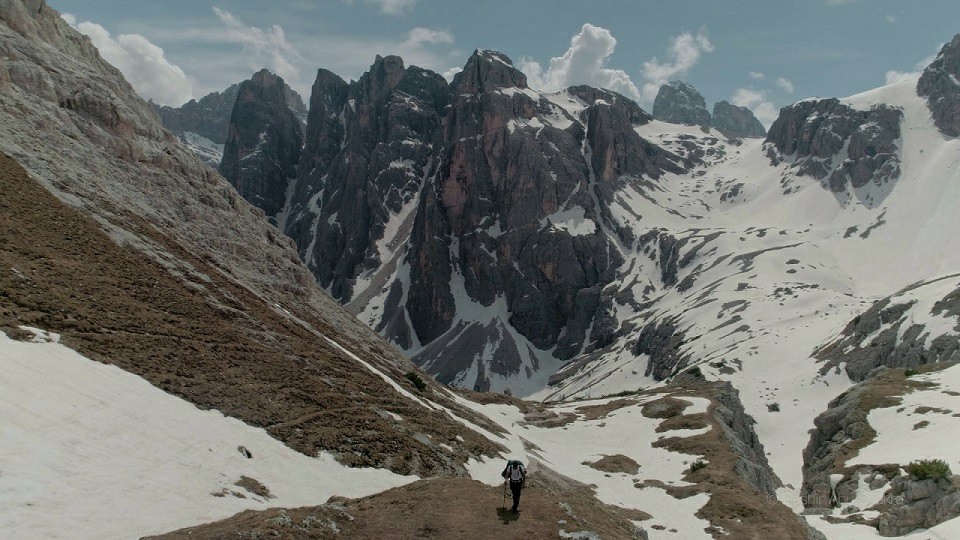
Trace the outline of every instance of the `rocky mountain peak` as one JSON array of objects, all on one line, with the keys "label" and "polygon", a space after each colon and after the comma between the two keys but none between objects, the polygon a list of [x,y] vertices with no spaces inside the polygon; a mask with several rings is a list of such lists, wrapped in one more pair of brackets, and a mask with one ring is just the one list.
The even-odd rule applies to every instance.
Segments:
[{"label": "rocky mountain peak", "polygon": [[960,33],[949,42],[943,46],[935,59],[923,72],[918,82],[917,93],[922,97],[926,97],[935,123],[944,134],[952,137],[960,136],[960,84],[957,79],[960,75]]},{"label": "rocky mountain peak", "polygon": [[261,209],[276,222],[276,216],[284,207],[286,200],[286,192],[289,181],[296,176],[296,168],[300,159],[304,136],[302,122],[289,106],[288,95],[292,92],[282,78],[266,70],[260,70],[251,79],[240,84],[231,117],[229,130],[219,171],[237,190],[245,199]]},{"label": "rocky mountain peak", "polygon": [[527,79],[525,74],[515,68],[510,58],[502,53],[496,51],[476,49],[468,60],[463,70],[455,76],[452,85],[456,94],[471,94],[499,88],[527,88]]},{"label": "rocky mountain peak", "polygon": [[654,101],[653,108],[653,117],[662,121],[680,124],[706,126],[710,125],[711,117],[710,113],[707,109],[704,97],[690,84],[679,80],[675,80],[662,85]]},{"label": "rocky mountain peak", "polygon": [[740,106],[735,106],[724,100],[717,102],[714,106],[711,125],[728,137],[761,138],[766,136],[766,131],[760,122],[749,108]]}]

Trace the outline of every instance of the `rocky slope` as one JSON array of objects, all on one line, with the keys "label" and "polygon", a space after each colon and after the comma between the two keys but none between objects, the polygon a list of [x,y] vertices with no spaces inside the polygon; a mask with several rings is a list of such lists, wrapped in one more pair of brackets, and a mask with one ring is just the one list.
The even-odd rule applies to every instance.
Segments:
[{"label": "rocky slope", "polygon": [[[140,375],[158,387],[206,408],[215,408],[270,432],[273,436],[306,455],[328,450],[350,465],[374,465],[408,471],[463,472],[468,453],[491,451],[497,446],[466,433],[464,452],[419,442],[417,438],[438,429],[460,430],[456,421],[429,406],[409,422],[394,420],[382,411],[425,405],[409,391],[412,364],[318,290],[291,243],[262,218],[262,213],[239,198],[235,190],[166,131],[148,104],[139,99],[117,70],[102,60],[95,48],[43,2],[16,2],[0,6],[3,55],[0,112],[5,126],[45,125],[49,130],[5,129],[0,132],[0,148],[4,153],[4,219],[2,327],[15,333],[19,325],[32,325],[62,334],[63,341],[82,353]],[[377,399],[361,397],[371,390]]]}]

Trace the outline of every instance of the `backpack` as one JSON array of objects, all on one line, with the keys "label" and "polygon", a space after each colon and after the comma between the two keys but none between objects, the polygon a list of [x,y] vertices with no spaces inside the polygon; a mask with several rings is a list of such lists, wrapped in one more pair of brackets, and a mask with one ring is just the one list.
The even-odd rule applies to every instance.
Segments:
[{"label": "backpack", "polygon": [[509,478],[511,482],[523,482],[525,478],[525,469],[521,462],[514,460],[510,460],[502,473],[502,477],[506,479]]}]

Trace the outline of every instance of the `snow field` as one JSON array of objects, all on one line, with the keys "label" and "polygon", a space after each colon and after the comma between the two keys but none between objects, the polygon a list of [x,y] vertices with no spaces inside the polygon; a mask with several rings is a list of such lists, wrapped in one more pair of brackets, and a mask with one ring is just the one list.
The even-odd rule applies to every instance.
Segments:
[{"label": "snow field", "polygon": [[[242,510],[323,504],[331,496],[361,497],[418,480],[385,470],[347,468],[326,453],[310,458],[283,445],[263,431],[213,410],[203,411],[116,367],[97,363],[56,342],[27,343],[11,340],[0,333],[0,530],[4,539],[67,538],[127,538],[160,533],[228,517]],[[265,484],[273,498],[265,499],[235,485],[244,475]],[[239,447],[247,449],[253,457],[245,457]]]}]

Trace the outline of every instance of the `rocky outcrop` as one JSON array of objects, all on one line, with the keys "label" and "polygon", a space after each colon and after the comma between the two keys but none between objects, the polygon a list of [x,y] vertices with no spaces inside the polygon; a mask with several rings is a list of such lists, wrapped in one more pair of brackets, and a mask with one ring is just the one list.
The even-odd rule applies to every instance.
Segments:
[{"label": "rocky outcrop", "polygon": [[917,94],[926,98],[935,123],[942,133],[951,137],[960,136],[960,83],[958,79],[960,75],[960,33],[948,43],[943,46],[934,61],[925,68],[917,84]]},{"label": "rocky outcrop", "polygon": [[385,246],[377,247],[377,241],[384,240],[389,219],[411,205],[420,191],[424,177],[428,170],[448,98],[446,81],[436,73],[413,66],[407,68],[398,56],[377,57],[369,71],[350,85],[329,71],[321,70],[313,87],[306,145],[285,231],[296,241],[301,254],[321,285],[329,290],[334,297],[344,302],[352,299],[355,280],[359,274],[389,262]]},{"label": "rocky outcrop", "polygon": [[714,105],[711,124],[715,128],[729,138],[764,138],[767,133],[763,126],[750,109],[746,107],[732,105],[726,101],[719,101]]},{"label": "rocky outcrop", "polygon": [[868,110],[855,109],[835,99],[808,99],[783,108],[768,132],[765,144],[767,155],[774,165],[789,159],[797,174],[815,177],[835,193],[866,187],[870,183],[880,186],[898,179],[900,174],[900,158],[898,142],[901,135],[900,124],[904,113],[898,109],[884,105],[875,106]]},{"label": "rocky outcrop", "polygon": [[863,381],[878,367],[901,368],[914,368],[931,363],[960,361],[960,346],[954,332],[944,331],[932,334],[923,322],[931,316],[957,319],[960,327],[960,288],[954,289],[935,302],[931,312],[914,315],[913,311],[916,307],[915,292],[921,296],[929,294],[925,292],[939,283],[959,277],[955,274],[930,281],[916,284],[878,302],[846,324],[837,339],[815,352],[816,357],[824,361],[823,371],[842,367],[853,381]]},{"label": "rocky outcrop", "polygon": [[889,537],[905,535],[918,529],[928,529],[960,515],[960,478],[920,479],[908,475],[894,477],[890,483],[890,490],[875,508],[882,513],[877,522],[877,528],[881,535]]},{"label": "rocky outcrop", "polygon": [[689,360],[681,353],[680,348],[684,340],[684,336],[675,325],[675,321],[668,320],[660,322],[650,322],[644,326],[632,348],[632,353],[636,356],[643,354],[650,356],[644,376],[651,376],[656,380],[663,380],[674,375],[686,365]]},{"label": "rocky outcrop", "polygon": [[756,422],[745,410],[739,398],[739,392],[728,382],[717,383],[715,400],[717,404],[712,413],[723,431],[724,439],[737,457],[733,470],[738,476],[763,493],[775,494],[777,489],[783,485],[781,481],[769,465],[763,445],[753,427]]},{"label": "rocky outcrop", "polygon": [[235,84],[221,92],[213,92],[198,100],[192,99],[179,107],[162,106],[154,103],[150,103],[159,116],[165,127],[180,135],[188,132],[197,134],[217,144],[225,144],[228,135],[231,114],[233,110],[240,84]]},{"label": "rocky outcrop", "polygon": [[273,224],[282,219],[279,215],[285,206],[288,185],[295,177],[303,145],[303,134],[301,122],[292,111],[287,100],[290,92],[283,79],[263,69],[250,79],[240,84],[231,117],[229,130],[219,171],[247,201],[263,210]]},{"label": "rocky outcrop", "polygon": [[709,126],[711,122],[711,115],[707,109],[704,97],[691,85],[683,81],[675,80],[661,86],[654,101],[653,108],[653,117],[658,120],[671,123],[698,126]]},{"label": "rocky outcrop", "polygon": [[[830,402],[827,410],[816,418],[809,443],[803,453],[804,462],[801,498],[806,508],[813,513],[824,513],[841,507],[846,515],[868,509],[880,513],[871,523],[884,536],[899,536],[921,528],[929,528],[960,515],[960,479],[953,477],[934,479],[918,478],[901,471],[901,464],[867,464],[847,465],[847,460],[875,440],[877,433],[867,420],[872,409],[901,406],[901,395],[929,387],[929,383],[908,379],[902,370],[876,370],[869,379],[856,385]],[[845,507],[858,497],[858,489],[886,490],[878,503],[870,508]]]}]

